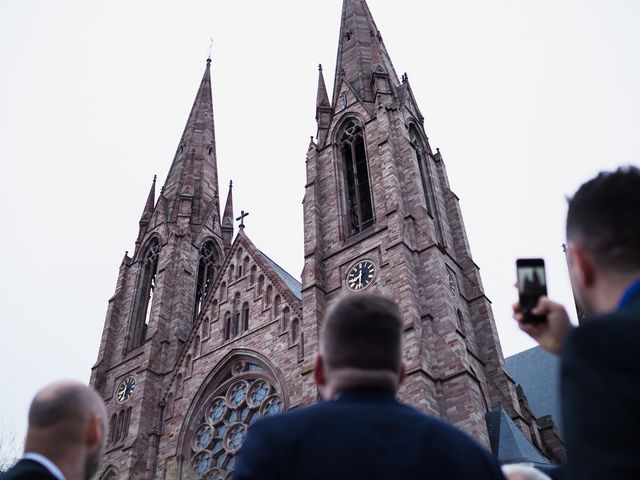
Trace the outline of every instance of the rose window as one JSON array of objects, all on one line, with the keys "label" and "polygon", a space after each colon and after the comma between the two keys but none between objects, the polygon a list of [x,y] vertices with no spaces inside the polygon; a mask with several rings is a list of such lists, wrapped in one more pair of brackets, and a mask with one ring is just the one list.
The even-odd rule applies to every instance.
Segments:
[{"label": "rose window", "polygon": [[190,467],[196,479],[211,480],[230,480],[235,465],[236,456],[242,445],[246,436],[248,426],[260,418],[279,414],[284,411],[284,401],[271,381],[265,378],[248,377],[245,375],[255,375],[256,369],[249,368],[252,364],[244,364],[241,368],[232,370],[236,380],[217,391],[205,409],[199,425],[194,431],[191,442],[192,459]]}]

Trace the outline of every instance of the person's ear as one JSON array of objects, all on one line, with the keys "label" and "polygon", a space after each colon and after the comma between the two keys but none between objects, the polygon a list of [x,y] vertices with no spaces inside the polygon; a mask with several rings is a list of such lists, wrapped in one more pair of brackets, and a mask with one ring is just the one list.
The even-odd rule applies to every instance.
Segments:
[{"label": "person's ear", "polygon": [[570,263],[574,278],[578,285],[582,289],[588,289],[592,287],[595,282],[596,272],[596,266],[592,256],[580,243],[569,243],[569,251]]},{"label": "person's ear", "polygon": [[326,383],[326,378],[323,359],[320,353],[316,353],[314,356],[314,381],[318,387],[323,387]]},{"label": "person's ear", "polygon": [[404,362],[401,362],[400,367],[398,379],[398,386],[400,386],[404,381],[406,377],[406,366]]},{"label": "person's ear", "polygon": [[98,415],[92,415],[90,418],[87,430],[86,441],[88,447],[92,449],[96,448],[97,446],[101,445],[103,434],[103,423],[102,418]]}]

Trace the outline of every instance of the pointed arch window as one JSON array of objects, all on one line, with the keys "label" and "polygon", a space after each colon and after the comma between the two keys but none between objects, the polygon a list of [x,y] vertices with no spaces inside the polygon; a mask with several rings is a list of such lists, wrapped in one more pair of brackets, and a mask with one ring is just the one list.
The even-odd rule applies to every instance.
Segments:
[{"label": "pointed arch window", "polygon": [[409,130],[410,142],[416,154],[426,206],[428,214],[433,218],[433,196],[429,193],[433,190],[432,188],[426,148],[421,136],[414,125],[411,125]]},{"label": "pointed arch window", "polygon": [[288,306],[286,306],[283,310],[282,314],[281,329],[283,332],[287,330],[289,326],[289,322],[290,310]]},{"label": "pointed arch window", "polygon": [[237,266],[236,279],[238,279],[242,277],[244,272],[246,271],[244,268],[243,259],[242,261],[243,249],[239,248],[236,255],[237,259]]},{"label": "pointed arch window", "polygon": [[205,318],[202,325],[202,336],[203,338],[207,338],[209,337],[210,325],[210,319],[207,317],[205,317]]},{"label": "pointed arch window", "polygon": [[260,275],[258,279],[258,283],[257,294],[259,296],[263,294],[264,284],[264,276],[262,275]]},{"label": "pointed arch window", "polygon": [[202,308],[205,299],[213,283],[218,266],[218,256],[214,241],[209,240],[201,247],[196,288],[193,322],[196,319]]},{"label": "pointed arch window", "polygon": [[351,119],[345,125],[340,136],[340,151],[344,168],[345,197],[346,203],[347,233],[351,235],[359,233],[373,226],[374,222],[373,207],[366,150],[361,124],[356,119]]},{"label": "pointed arch window", "polygon": [[264,299],[265,307],[267,307],[271,306],[272,301],[272,297],[273,289],[271,285],[268,285],[266,289],[265,300]]},{"label": "pointed arch window", "polygon": [[109,437],[109,444],[111,444],[115,443],[115,438],[117,423],[117,414],[114,413],[111,418],[110,422]]},{"label": "pointed arch window", "polygon": [[249,328],[249,303],[245,302],[242,307],[242,323],[243,331],[245,331],[246,332]]},{"label": "pointed arch window", "polygon": [[224,336],[225,340],[229,340],[231,338],[232,324],[231,317],[231,313],[227,312],[225,316],[224,327]]},{"label": "pointed arch window", "polygon": [[129,333],[128,345],[127,351],[134,349],[141,345],[145,341],[148,326],[150,321],[150,315],[156,281],[156,278],[160,248],[160,243],[157,238],[153,238],[148,245],[145,251],[143,258],[134,308]]},{"label": "pointed arch window", "polygon": [[342,92],[340,96],[341,100],[342,100],[343,108],[347,108],[349,105],[349,101],[347,92],[345,91],[346,92]]},{"label": "pointed arch window", "polygon": [[280,315],[281,305],[281,299],[280,295],[276,295],[274,301],[274,318],[276,318]]},{"label": "pointed arch window", "polygon": [[240,299],[240,295],[241,294],[237,293],[234,299],[234,317],[233,336],[237,336],[242,332],[241,327],[241,320]]},{"label": "pointed arch window", "polygon": [[249,269],[250,259],[247,255],[244,259],[243,264],[242,275],[246,275],[249,273]]},{"label": "pointed arch window", "polygon": [[124,415],[124,423],[122,431],[122,440],[126,439],[129,433],[130,421],[131,417],[132,409],[130,406],[126,411]]},{"label": "pointed arch window", "polygon": [[185,477],[200,480],[232,478],[237,456],[246,436],[247,430],[251,424],[262,418],[278,415],[286,410],[285,396],[279,382],[270,369],[254,358],[239,358],[228,362],[211,381],[202,396],[198,399],[199,413],[188,419],[184,428],[184,439],[180,449],[185,459]]}]

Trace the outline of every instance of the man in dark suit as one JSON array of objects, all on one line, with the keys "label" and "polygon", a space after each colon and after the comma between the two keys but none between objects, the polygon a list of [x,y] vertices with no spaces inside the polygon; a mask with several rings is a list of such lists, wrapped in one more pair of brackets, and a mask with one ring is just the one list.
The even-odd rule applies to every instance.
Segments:
[{"label": "man in dark suit", "polygon": [[80,383],[69,381],[61,381],[47,386],[37,393],[30,406],[28,431],[25,442],[25,453],[15,466],[0,477],[1,480],[88,480],[96,471],[103,453],[106,416],[105,406],[99,395],[91,388]]},{"label": "man in dark suit", "polygon": [[630,166],[610,173],[602,173],[582,186],[570,201],[567,222],[569,269],[577,303],[588,317],[578,328],[573,328],[563,307],[545,298],[541,299],[534,313],[546,316],[547,321],[540,325],[526,324],[516,304],[515,316],[523,330],[537,340],[548,351],[562,355],[561,390],[567,461],[562,477],[570,480],[597,479],[640,479],[640,220],[640,170]]},{"label": "man in dark suit", "polygon": [[325,402],[259,421],[250,427],[234,472],[235,480],[264,479],[330,479],[334,480],[387,479],[503,480],[499,466],[490,454],[469,437],[443,421],[423,414],[397,401],[395,395],[404,375],[404,367],[401,361],[402,319],[397,305],[390,300],[370,294],[345,297],[333,307],[326,318],[320,340],[320,351],[315,360],[314,377]]}]

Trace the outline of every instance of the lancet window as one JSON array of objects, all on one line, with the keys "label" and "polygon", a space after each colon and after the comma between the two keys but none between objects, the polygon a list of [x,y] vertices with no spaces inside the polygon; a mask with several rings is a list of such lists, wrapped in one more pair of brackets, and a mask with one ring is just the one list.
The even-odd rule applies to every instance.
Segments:
[{"label": "lancet window", "polygon": [[156,284],[156,278],[160,248],[160,243],[157,238],[153,238],[145,250],[142,263],[141,268],[133,314],[130,324],[129,336],[127,350],[133,349],[139,346],[144,342],[150,319],[151,306],[153,302],[154,291]]},{"label": "lancet window", "polygon": [[231,313],[227,312],[225,316],[224,325],[224,336],[225,340],[229,340],[231,338],[232,332],[232,324]]},{"label": "lancet window", "polygon": [[242,331],[241,319],[240,300],[240,295],[239,293],[235,295],[234,304],[234,330],[233,335],[235,336],[239,335]]},{"label": "lancet window", "polygon": [[201,248],[196,287],[195,302],[193,320],[195,321],[202,308],[205,299],[213,283],[218,267],[218,254],[213,241],[208,241]]},{"label": "lancet window", "polygon": [[249,305],[246,301],[243,305],[242,310],[242,325],[243,331],[247,331],[249,328]]},{"label": "lancet window", "polygon": [[428,214],[432,217],[434,208],[433,205],[432,187],[428,162],[428,154],[421,136],[414,125],[409,128],[410,142],[416,154],[425,201]]},{"label": "lancet window", "polygon": [[359,121],[352,119],[345,125],[339,138],[341,155],[344,168],[344,176],[347,224],[347,233],[351,235],[361,232],[371,227],[374,223],[373,207],[369,176],[369,171],[362,126]]}]

